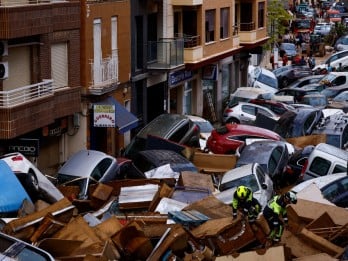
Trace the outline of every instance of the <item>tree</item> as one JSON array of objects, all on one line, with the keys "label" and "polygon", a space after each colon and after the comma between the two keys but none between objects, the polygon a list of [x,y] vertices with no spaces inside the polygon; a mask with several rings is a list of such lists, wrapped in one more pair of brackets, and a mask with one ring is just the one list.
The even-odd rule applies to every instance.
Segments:
[{"label": "tree", "polygon": [[283,2],[279,0],[270,0],[268,3],[268,10],[267,19],[268,27],[268,31],[270,38],[268,42],[267,43],[266,48],[269,49],[275,44],[277,44],[280,36],[284,35],[286,31],[287,31],[291,21],[293,18],[284,7]]}]

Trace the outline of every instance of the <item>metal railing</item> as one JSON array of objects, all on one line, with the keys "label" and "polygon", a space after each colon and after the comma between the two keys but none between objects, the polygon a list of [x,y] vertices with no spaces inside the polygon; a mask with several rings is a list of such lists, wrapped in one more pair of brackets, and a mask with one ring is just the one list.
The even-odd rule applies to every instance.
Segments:
[{"label": "metal railing", "polygon": [[17,6],[32,5],[49,4],[53,3],[72,2],[79,2],[79,0],[0,0],[0,8],[3,7],[12,7]]},{"label": "metal railing", "polygon": [[147,64],[156,64],[162,68],[169,68],[173,66],[177,66],[184,63],[184,38],[163,38],[158,41],[149,41],[147,51]]},{"label": "metal railing", "polygon": [[255,30],[255,22],[250,22],[246,23],[240,23],[239,26],[239,30],[242,31],[250,31]]},{"label": "metal railing", "polygon": [[54,92],[58,90],[67,87],[54,87],[53,80],[43,80],[42,82],[34,84],[21,87],[8,91],[0,91],[0,108],[7,108],[16,106],[30,102],[36,99],[54,95]]},{"label": "metal railing", "polygon": [[184,40],[184,48],[191,48],[202,45],[201,44],[201,39],[200,35],[190,36],[192,35],[182,34],[178,34],[174,37],[177,38],[183,38]]},{"label": "metal railing", "polygon": [[91,73],[92,79],[89,87],[90,89],[99,88],[109,84],[116,83],[118,82],[119,70],[119,66],[118,51],[114,50],[111,57],[108,57],[103,59],[99,62],[91,62]]}]

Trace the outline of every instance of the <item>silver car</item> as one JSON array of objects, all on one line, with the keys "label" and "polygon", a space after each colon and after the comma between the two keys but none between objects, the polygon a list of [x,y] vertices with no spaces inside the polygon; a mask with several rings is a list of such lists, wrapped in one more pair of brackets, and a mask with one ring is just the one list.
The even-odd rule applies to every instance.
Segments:
[{"label": "silver car", "polygon": [[315,34],[324,35],[328,35],[330,32],[332,28],[332,24],[330,23],[317,23],[315,26],[313,33]]},{"label": "silver car", "polygon": [[247,186],[251,188],[253,192],[255,198],[258,200],[262,207],[265,207],[268,201],[272,196],[274,192],[273,187],[273,183],[270,177],[264,170],[260,164],[256,163],[251,163],[228,171],[223,175],[219,184],[219,189],[220,193],[215,194],[215,196],[226,204],[230,204],[232,201],[233,195],[237,187],[241,185]]},{"label": "silver car", "polygon": [[116,179],[118,164],[116,158],[113,157],[103,152],[94,150],[80,150],[71,156],[63,165],[58,171],[57,175],[57,179],[58,185],[74,185],[80,187],[80,192],[78,196],[79,199],[83,199],[87,198],[89,185],[94,183],[101,182],[105,182],[110,181]]}]

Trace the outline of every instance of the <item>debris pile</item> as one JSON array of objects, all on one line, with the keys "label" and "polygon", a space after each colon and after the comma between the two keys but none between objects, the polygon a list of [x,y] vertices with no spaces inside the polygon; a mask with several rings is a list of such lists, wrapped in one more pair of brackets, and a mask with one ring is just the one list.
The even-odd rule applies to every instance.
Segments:
[{"label": "debris pile", "polygon": [[[266,260],[344,260],[347,254],[348,236],[348,210],[338,207],[302,199],[299,199],[297,204],[288,206],[289,225],[283,235],[280,244],[272,245],[267,238],[268,230],[267,224],[261,215],[254,224],[250,224],[240,214],[235,221],[232,217],[232,208],[219,200],[214,196],[212,181],[209,174],[205,174],[185,172],[181,174],[178,183],[183,189],[176,191],[176,180],[171,178],[156,179],[123,180],[90,186],[90,199],[78,200],[73,196],[78,192],[77,188],[69,187],[61,188],[65,198],[51,205],[38,201],[35,205],[35,210],[25,216],[9,220],[2,225],[2,232],[33,244],[49,252],[57,260],[252,260],[256,258]],[[195,184],[209,188],[209,192],[203,193]],[[21,211],[28,212],[23,204]]]}]

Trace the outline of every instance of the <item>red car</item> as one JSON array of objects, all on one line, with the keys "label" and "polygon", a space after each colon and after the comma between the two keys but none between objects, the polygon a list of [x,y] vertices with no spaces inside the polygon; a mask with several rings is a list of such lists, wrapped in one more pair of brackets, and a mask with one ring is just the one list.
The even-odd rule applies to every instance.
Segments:
[{"label": "red car", "polygon": [[263,139],[282,140],[281,136],[274,132],[266,129],[250,125],[238,124],[227,124],[223,126],[215,129],[214,129],[211,134],[207,142],[207,148],[212,152],[216,154],[234,154],[239,146],[243,144],[246,139]]}]

